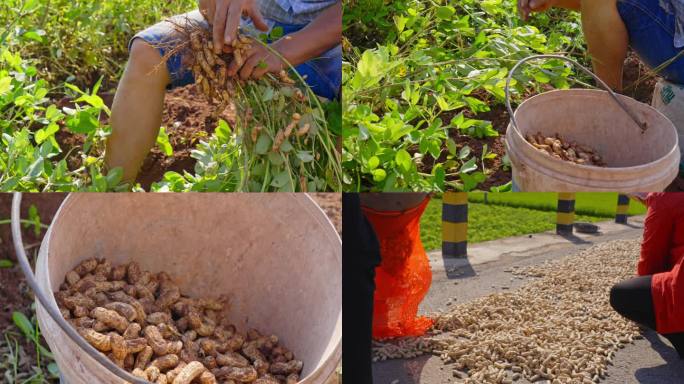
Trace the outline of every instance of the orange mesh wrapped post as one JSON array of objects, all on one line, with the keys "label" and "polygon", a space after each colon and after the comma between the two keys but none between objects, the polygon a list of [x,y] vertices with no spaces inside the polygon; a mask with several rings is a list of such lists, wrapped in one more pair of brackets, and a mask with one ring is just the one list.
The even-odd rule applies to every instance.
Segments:
[{"label": "orange mesh wrapped post", "polygon": [[374,228],[380,244],[382,259],[381,265],[376,269],[376,289],[374,298],[373,337],[377,339],[423,335],[432,325],[432,319],[417,316],[418,306],[428,292],[432,277],[429,261],[420,239],[420,219],[430,199],[426,198],[421,204],[416,207],[401,212],[379,211],[364,207],[364,212]]}]

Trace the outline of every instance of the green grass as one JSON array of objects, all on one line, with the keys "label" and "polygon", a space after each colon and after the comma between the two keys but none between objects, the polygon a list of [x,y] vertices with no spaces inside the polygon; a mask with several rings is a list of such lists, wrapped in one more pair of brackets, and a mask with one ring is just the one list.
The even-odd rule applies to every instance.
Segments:
[{"label": "green grass", "polygon": [[[524,207],[534,209],[556,211],[558,193],[487,193],[487,199],[489,204],[512,206],[513,207]],[[575,211],[579,214],[602,217],[613,217],[616,213],[618,193],[576,193]],[[631,199],[628,215],[639,215],[646,213],[646,207],[642,204]],[[484,202],[485,193],[481,192],[468,193],[468,198],[469,202],[473,202],[480,203]]]},{"label": "green grass", "polygon": [[[556,210],[557,194],[553,193],[514,193],[488,194],[489,204],[480,203],[484,200],[484,194],[470,193],[469,197],[468,216],[468,243],[475,243],[502,238],[542,232],[555,229],[556,219]],[[591,222],[604,221],[614,216],[617,199],[617,194],[607,193],[578,193],[576,197],[578,206],[575,221]],[[441,225],[442,199],[433,198],[430,202],[421,220],[421,239],[426,250],[440,249],[441,245]],[[630,214],[644,214],[646,209],[641,203],[631,202],[630,207]]]}]

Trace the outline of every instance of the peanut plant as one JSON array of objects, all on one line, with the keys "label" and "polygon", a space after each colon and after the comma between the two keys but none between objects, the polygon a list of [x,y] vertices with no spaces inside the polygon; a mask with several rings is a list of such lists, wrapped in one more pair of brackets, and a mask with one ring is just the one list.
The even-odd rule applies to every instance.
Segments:
[{"label": "peanut plant", "polygon": [[[400,190],[442,191],[447,189],[472,190],[489,177],[486,161],[500,155],[492,152],[489,158],[479,158],[469,154],[473,148],[458,140],[464,136],[484,141],[500,134],[489,120],[477,117],[503,104],[505,76],[518,60],[536,53],[563,53],[584,58],[578,16],[564,12],[553,12],[536,16],[531,24],[523,24],[516,15],[515,2],[510,0],[464,1],[439,0],[425,2],[415,1],[386,3],[378,0],[355,0],[346,3],[344,24],[345,36],[345,62],[343,68],[343,166],[345,170],[345,189],[359,191],[389,191]],[[567,88],[574,78],[572,70],[560,61],[549,61],[526,67],[514,76],[513,93],[516,99],[545,88]]]},{"label": "peanut plant", "polygon": [[[0,17],[6,27],[0,27],[0,191],[113,191],[142,190],[138,184],[121,184],[121,169],[103,169],[105,141],[110,132],[110,111],[101,95],[112,93],[127,60],[127,44],[134,33],[171,15],[191,10],[197,6],[195,1],[168,2],[164,0],[131,1],[121,0],[102,2],[50,0],[11,0],[0,4]],[[342,186],[342,170],[336,145],[341,132],[341,111],[337,102],[321,103],[300,78],[287,86],[271,81],[248,82],[235,87],[230,99],[222,98],[223,105],[235,103],[238,111],[251,114],[253,121],[237,121],[232,127],[222,119],[206,129],[211,132],[192,149],[191,156],[195,163],[178,172],[169,171],[150,187],[152,191],[204,191],[217,192],[252,191],[340,191]],[[156,144],[167,157],[174,154],[168,130],[161,127]],[[255,43],[261,44],[268,36],[255,36]],[[251,140],[254,130],[260,130],[255,140]]]}]

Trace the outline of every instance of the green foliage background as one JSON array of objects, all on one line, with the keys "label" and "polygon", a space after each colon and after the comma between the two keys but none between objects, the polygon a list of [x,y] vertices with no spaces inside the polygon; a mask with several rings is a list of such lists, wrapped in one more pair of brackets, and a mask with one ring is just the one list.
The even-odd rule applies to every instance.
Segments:
[{"label": "green foliage background", "polygon": [[[528,25],[519,19],[513,0],[457,0],[407,1],[351,0],[345,6],[344,32],[346,37],[345,62],[343,69],[343,130],[345,139],[343,161],[346,172],[346,189],[381,191],[416,190],[442,191],[446,189],[473,190],[490,175],[484,160],[497,154],[484,154],[479,158],[472,156],[469,148],[453,141],[453,130],[477,139],[498,136],[490,121],[478,120],[475,116],[503,103],[505,78],[518,60],[533,54],[562,53],[586,62],[578,14],[556,10],[536,16]],[[544,88],[568,88],[574,78],[572,69],[560,61],[550,60],[531,64],[515,75],[512,85],[515,100]],[[430,174],[423,173],[421,163],[435,163]]]}]

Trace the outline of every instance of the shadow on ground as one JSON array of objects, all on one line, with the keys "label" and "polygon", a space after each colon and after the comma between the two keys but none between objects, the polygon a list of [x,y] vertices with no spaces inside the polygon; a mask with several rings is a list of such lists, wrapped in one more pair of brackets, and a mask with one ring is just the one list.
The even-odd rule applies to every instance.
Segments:
[{"label": "shadow on ground", "polygon": [[[576,245],[583,245],[594,244],[590,241],[588,241],[579,237],[573,233],[565,233],[561,234],[557,234],[567,240]],[[596,236],[600,236],[602,234],[598,233],[592,235]]]},{"label": "shadow on ground", "polygon": [[420,384],[425,382],[421,380],[423,370],[430,357],[429,354],[408,360],[390,360],[374,364],[374,383],[379,384]]},{"label": "shadow on ground", "polygon": [[446,275],[448,279],[462,279],[475,276],[476,272],[475,271],[467,258],[458,258],[446,257],[442,256]]},{"label": "shadow on ground", "polygon": [[650,347],[658,353],[666,363],[658,366],[637,369],[635,373],[635,379],[642,384],[657,384],[672,383],[672,377],[684,377],[684,360],[680,359],[677,353],[668,342],[665,341],[654,332],[650,331],[643,336],[651,343]]}]

